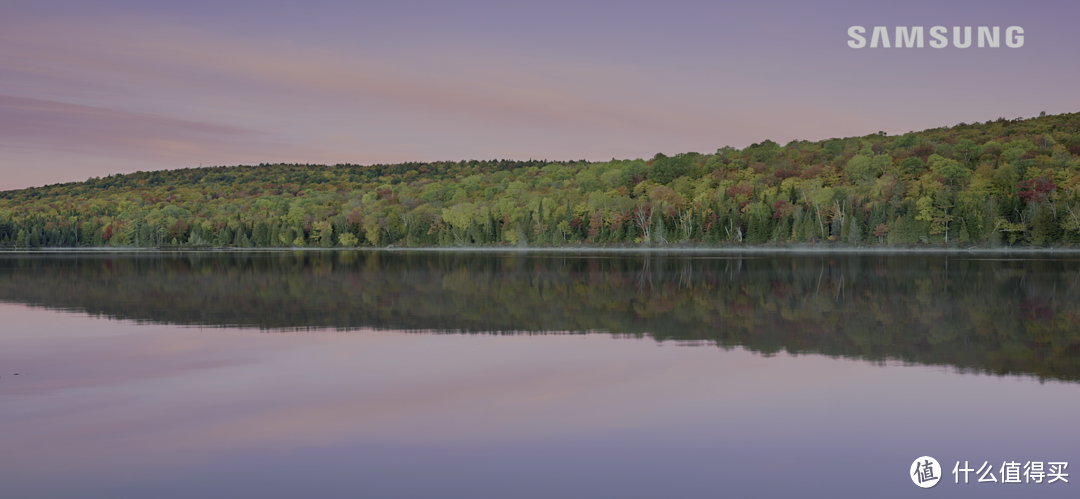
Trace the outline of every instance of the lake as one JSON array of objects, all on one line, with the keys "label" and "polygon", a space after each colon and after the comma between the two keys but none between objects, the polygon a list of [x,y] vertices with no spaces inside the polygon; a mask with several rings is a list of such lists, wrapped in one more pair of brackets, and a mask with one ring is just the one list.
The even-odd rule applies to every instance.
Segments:
[{"label": "lake", "polygon": [[[1005,483],[1004,463],[1058,462],[1080,467],[1080,255],[1064,253],[853,254],[690,252],[289,252],[33,253],[0,255],[0,495],[13,498],[368,497],[526,498],[903,497],[1075,497],[1080,489],[1071,475],[1052,483]],[[920,455],[940,461],[940,483],[925,491],[914,484],[908,470]],[[954,483],[953,466],[988,466],[997,482],[980,482],[976,471]]]}]

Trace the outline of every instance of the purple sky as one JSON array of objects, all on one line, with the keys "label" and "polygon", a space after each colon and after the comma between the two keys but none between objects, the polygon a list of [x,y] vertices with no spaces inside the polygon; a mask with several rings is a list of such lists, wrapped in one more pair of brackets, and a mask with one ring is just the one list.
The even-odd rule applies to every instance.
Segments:
[{"label": "purple sky", "polygon": [[[782,143],[885,131],[895,133],[989,119],[1080,111],[1080,71],[1074,61],[1080,45],[1080,5],[1070,1],[906,1],[877,5],[863,1],[656,2],[561,0],[528,3],[489,1],[304,2],[256,1],[5,1],[0,17],[0,190],[141,170],[268,162],[357,163],[507,158],[590,159],[631,158],[690,151],[709,152],[726,145],[740,147],[767,139]],[[850,25],[875,26],[1023,26],[1026,39],[1021,49],[850,49],[846,30]]]}]

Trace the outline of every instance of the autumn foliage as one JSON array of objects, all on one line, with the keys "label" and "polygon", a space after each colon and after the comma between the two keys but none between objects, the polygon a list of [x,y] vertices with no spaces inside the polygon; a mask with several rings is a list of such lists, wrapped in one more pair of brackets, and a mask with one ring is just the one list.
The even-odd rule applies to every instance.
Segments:
[{"label": "autumn foliage", "polygon": [[361,165],[270,164],[142,172],[0,193],[0,248],[81,247],[338,247],[524,245],[555,246],[579,244],[619,245],[656,244],[713,245],[834,243],[852,245],[1078,245],[1080,236],[1080,112],[1027,119],[1001,119],[897,135],[878,134],[818,141],[793,141],[783,146],[768,140],[740,149],[724,147],[710,153],[657,154],[654,158],[604,161],[499,160]]}]

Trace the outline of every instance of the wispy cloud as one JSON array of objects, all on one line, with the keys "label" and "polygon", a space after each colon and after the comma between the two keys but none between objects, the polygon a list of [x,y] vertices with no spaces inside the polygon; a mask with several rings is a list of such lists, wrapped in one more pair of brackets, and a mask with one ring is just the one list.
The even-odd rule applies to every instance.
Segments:
[{"label": "wispy cloud", "polygon": [[0,71],[18,75],[20,84],[1,100],[0,141],[24,151],[39,150],[43,160],[58,152],[74,152],[163,162],[257,162],[263,159],[368,162],[449,159],[469,157],[608,157],[620,153],[619,143],[641,143],[645,137],[700,140],[712,135],[708,113],[683,112],[647,95],[657,84],[632,68],[579,66],[538,59],[518,61],[506,53],[466,54],[451,49],[379,56],[265,40],[235,40],[189,29],[168,27],[99,29],[47,23],[0,33]]},{"label": "wispy cloud", "polygon": [[[587,13],[599,25],[551,31],[541,22],[529,34],[480,28],[499,19],[460,17],[455,28],[426,17],[418,28],[404,10],[361,8],[354,14],[366,16],[355,33],[344,31],[348,23],[334,22],[331,35],[314,32],[313,21],[285,22],[289,9],[275,8],[264,31],[244,17],[199,24],[199,5],[180,18],[128,9],[62,17],[38,9],[0,19],[0,93],[3,97],[0,165],[33,164],[35,170],[0,179],[0,189],[117,172],[100,169],[170,167],[274,161],[363,163],[504,157],[550,159],[648,157],[658,152],[707,151],[725,145],[743,146],[763,140],[819,139],[884,131],[892,133],[1001,116],[1071,111],[1079,100],[1065,88],[1075,70],[1059,65],[1037,82],[1023,76],[1039,62],[1019,52],[976,53],[974,58],[955,53],[857,53],[845,47],[839,19],[811,29],[804,18],[824,15],[817,9],[777,9],[769,23],[703,20],[717,12],[693,10],[695,20],[619,17],[628,26],[603,24],[608,6],[592,5]],[[975,89],[965,78],[945,77],[957,68],[981,82]],[[736,15],[755,20],[765,7],[743,8]],[[635,15],[664,16],[669,9],[652,9]],[[694,34],[668,33],[681,25]],[[557,19],[558,9],[541,14]],[[516,19],[523,32],[531,24]],[[230,22],[245,28],[229,31]]]},{"label": "wispy cloud", "polygon": [[211,148],[227,149],[233,141],[250,141],[264,137],[259,132],[228,125],[200,122],[178,118],[37,99],[0,95],[0,145],[12,148],[38,149],[99,154],[114,154],[119,149],[131,154],[168,157],[179,155],[205,153]]}]

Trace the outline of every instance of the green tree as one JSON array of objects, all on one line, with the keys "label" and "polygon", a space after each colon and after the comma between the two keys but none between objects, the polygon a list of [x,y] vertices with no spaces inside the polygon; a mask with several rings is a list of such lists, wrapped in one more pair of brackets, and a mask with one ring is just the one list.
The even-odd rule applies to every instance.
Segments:
[{"label": "green tree", "polygon": [[357,237],[351,233],[344,233],[339,236],[339,245],[346,247],[355,247],[359,241]]},{"label": "green tree", "polygon": [[872,156],[865,154],[860,154],[848,161],[844,168],[845,171],[852,182],[862,186],[866,186],[872,183],[876,177],[877,169]]},{"label": "green tree", "polygon": [[964,167],[954,160],[944,158],[935,154],[930,156],[928,163],[933,173],[946,179],[947,183],[954,188],[962,181],[970,177],[971,171]]},{"label": "green tree", "polygon": [[907,133],[902,136],[896,141],[896,146],[905,149],[910,148],[918,143],[919,139],[915,133]]},{"label": "green tree", "polygon": [[467,244],[468,231],[479,215],[479,211],[474,203],[462,203],[442,210],[442,219],[450,225],[451,234],[457,245],[463,245]]},{"label": "green tree", "polygon": [[653,162],[648,171],[648,178],[652,181],[661,184],[668,184],[675,179],[688,173],[692,165],[693,156],[688,153],[678,154],[673,157],[668,157],[661,153],[657,153],[652,160]]},{"label": "green tree", "polygon": [[916,175],[924,170],[926,166],[924,162],[917,156],[913,156],[906,158],[899,163],[904,172],[910,175]]}]

